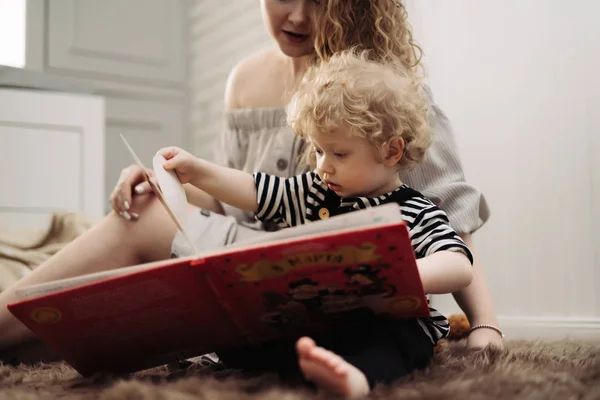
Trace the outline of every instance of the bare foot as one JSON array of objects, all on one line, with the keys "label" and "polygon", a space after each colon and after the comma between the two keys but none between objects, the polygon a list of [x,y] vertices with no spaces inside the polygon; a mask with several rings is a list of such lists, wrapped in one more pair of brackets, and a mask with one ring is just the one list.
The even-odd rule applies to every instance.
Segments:
[{"label": "bare foot", "polygon": [[305,377],[316,384],[319,389],[331,394],[343,397],[349,399],[355,399],[367,395],[370,390],[366,377],[362,372],[339,356],[332,352],[316,345],[314,341],[306,336],[298,340],[296,344],[299,360],[299,365]]}]

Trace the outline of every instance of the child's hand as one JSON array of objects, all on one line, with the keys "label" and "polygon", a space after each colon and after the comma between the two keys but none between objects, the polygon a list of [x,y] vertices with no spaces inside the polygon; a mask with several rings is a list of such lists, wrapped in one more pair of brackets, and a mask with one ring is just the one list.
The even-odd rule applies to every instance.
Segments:
[{"label": "child's hand", "polygon": [[177,147],[167,147],[159,150],[156,154],[162,155],[167,161],[162,164],[166,171],[174,170],[182,184],[188,183],[189,182],[197,177],[199,173],[199,159],[184,150]]}]

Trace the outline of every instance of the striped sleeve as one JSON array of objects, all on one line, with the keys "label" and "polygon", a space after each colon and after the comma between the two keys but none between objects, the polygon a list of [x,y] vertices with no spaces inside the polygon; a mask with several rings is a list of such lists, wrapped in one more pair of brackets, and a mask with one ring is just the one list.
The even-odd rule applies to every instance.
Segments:
[{"label": "striped sleeve", "polygon": [[272,222],[281,227],[289,227],[299,225],[305,223],[306,207],[306,196],[313,181],[313,177],[311,173],[304,174],[287,178],[280,177],[260,172],[256,172],[254,176],[257,193],[257,200],[258,206],[256,218],[263,222]]},{"label": "striped sleeve", "polygon": [[450,226],[447,215],[435,205],[429,205],[421,210],[414,218],[411,224],[410,234],[414,250],[417,258],[425,257],[437,252],[445,250],[459,252],[465,254],[473,265],[473,256],[466,244]]},{"label": "striped sleeve", "polygon": [[428,317],[418,319],[419,323],[427,335],[430,339],[433,345],[436,345],[439,340],[443,338],[447,337],[450,331],[450,325],[448,319],[437,310],[429,306],[430,316]]}]

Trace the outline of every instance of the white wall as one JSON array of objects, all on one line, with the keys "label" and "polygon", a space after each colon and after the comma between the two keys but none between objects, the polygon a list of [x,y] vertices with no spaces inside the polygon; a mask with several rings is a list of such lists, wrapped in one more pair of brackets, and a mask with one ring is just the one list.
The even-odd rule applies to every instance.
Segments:
[{"label": "white wall", "polygon": [[[600,3],[583,0],[507,0],[500,2],[473,0],[409,0],[410,17],[418,39],[425,50],[430,80],[436,99],[449,116],[455,128],[468,180],[483,190],[492,208],[492,218],[474,237],[503,327],[510,336],[600,335],[600,295],[595,294],[600,285],[600,201],[600,118],[593,115],[594,106],[600,106],[600,81],[596,72],[600,66],[600,26],[593,23],[600,10]],[[192,121],[197,155],[210,156],[209,145],[220,130],[224,86],[228,71],[243,56],[270,43],[261,22],[258,3],[245,0],[196,0],[190,14],[192,57]],[[459,310],[449,296],[438,303],[448,314]]]},{"label": "white wall", "polygon": [[238,0],[193,0],[189,15],[190,35],[190,72],[191,91],[190,124],[192,128],[196,155],[207,158],[212,158],[212,145],[222,128],[222,118],[225,86],[228,74],[235,64],[247,55],[272,44],[263,24],[258,1]]},{"label": "white wall", "polygon": [[[600,82],[597,72],[600,62],[600,27],[594,19],[600,12],[600,3],[582,0],[568,2],[553,0],[508,0],[501,2],[470,0],[445,0],[437,1],[409,0],[409,9],[417,38],[425,50],[431,85],[438,102],[448,114],[455,128],[468,179],[484,191],[492,207],[492,216],[489,222],[475,237],[502,324],[512,335],[577,335],[600,334],[600,263],[598,259],[600,244],[600,161],[600,118],[592,111],[600,106]],[[452,312],[457,310],[451,299],[445,299],[442,308]]]}]

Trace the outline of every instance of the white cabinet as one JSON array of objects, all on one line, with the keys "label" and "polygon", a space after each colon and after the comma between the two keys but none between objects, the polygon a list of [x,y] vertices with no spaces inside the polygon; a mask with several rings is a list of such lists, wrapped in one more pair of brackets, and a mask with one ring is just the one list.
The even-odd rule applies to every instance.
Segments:
[{"label": "white cabinet", "polygon": [[80,211],[98,218],[104,214],[105,193],[103,189],[104,175],[104,103],[102,98],[96,96],[42,91],[0,88],[0,224],[16,227],[37,225],[54,211]]},{"label": "white cabinet", "polygon": [[186,32],[182,20],[184,13],[181,1],[165,0],[63,0],[48,2],[48,69],[55,70],[77,71],[100,79],[127,80],[158,87],[184,85],[185,67],[184,51]]}]

